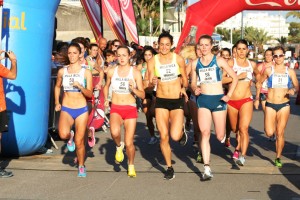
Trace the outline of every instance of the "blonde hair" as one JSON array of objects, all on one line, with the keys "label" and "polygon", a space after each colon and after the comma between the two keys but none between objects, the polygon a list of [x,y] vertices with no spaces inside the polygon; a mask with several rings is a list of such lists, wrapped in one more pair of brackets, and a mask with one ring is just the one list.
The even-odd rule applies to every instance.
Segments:
[{"label": "blonde hair", "polygon": [[197,57],[195,50],[195,45],[187,45],[189,46],[185,46],[180,52],[179,55],[183,57],[185,59],[190,59],[195,60]]}]

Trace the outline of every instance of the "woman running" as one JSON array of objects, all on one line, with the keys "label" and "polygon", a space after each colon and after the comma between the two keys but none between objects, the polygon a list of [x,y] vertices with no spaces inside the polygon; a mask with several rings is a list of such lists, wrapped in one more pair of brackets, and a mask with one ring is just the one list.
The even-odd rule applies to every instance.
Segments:
[{"label": "woman running", "polygon": [[[113,139],[116,144],[116,149],[115,160],[119,163],[123,161],[124,157],[123,150],[125,145],[128,159],[128,177],[136,177],[134,165],[135,148],[133,143],[136,126],[137,119],[138,115],[137,112],[137,108],[135,96],[139,98],[144,99],[145,95],[142,82],[142,77],[140,72],[129,64],[130,60],[130,52],[127,46],[119,46],[116,51],[119,64],[115,67],[111,68],[107,73],[107,78],[105,86],[103,90],[104,94],[105,102],[105,106],[108,107],[109,106],[108,95],[109,87],[112,86],[112,95],[110,115],[110,128],[111,134]],[[121,125],[124,124],[125,133],[124,134],[124,139],[125,143],[121,141]]]},{"label": "woman running", "polygon": [[156,95],[155,114],[157,126],[160,134],[160,145],[167,167],[164,178],[168,180],[175,178],[174,171],[171,161],[171,150],[169,142],[170,135],[175,142],[180,140],[182,145],[185,145],[187,141],[187,134],[183,131],[184,121],[184,116],[183,109],[185,98],[187,101],[186,90],[188,83],[185,68],[184,58],[170,51],[173,44],[173,37],[169,33],[164,31],[160,35],[158,39],[159,49],[159,53],[149,60],[148,65],[149,81],[150,79],[151,84],[157,85]]},{"label": "woman running", "polygon": [[[278,46],[273,49],[273,58],[275,62],[274,66],[266,68],[260,81],[258,85],[259,89],[263,87],[262,86],[264,81],[267,80],[268,92],[266,101],[265,116],[264,125],[265,123],[265,131],[267,136],[270,137],[276,132],[276,153],[275,166],[282,168],[281,156],[285,141],[284,140],[284,136],[285,128],[287,124],[290,112],[290,104],[289,95],[295,95],[298,91],[299,85],[295,71],[292,69],[290,69],[284,65],[285,52],[284,47]],[[256,108],[258,108],[259,100],[260,99],[256,99]],[[259,95],[259,90],[258,90],[256,95]]]},{"label": "woman running", "polygon": [[253,99],[251,91],[251,85],[253,77],[253,72],[256,77],[256,80],[259,80],[259,72],[257,68],[256,63],[247,59],[248,51],[248,43],[245,39],[240,39],[236,44],[236,57],[228,61],[228,63],[237,74],[239,80],[237,86],[234,91],[228,104],[228,113],[232,131],[235,133],[238,133],[237,138],[238,144],[234,152],[233,157],[237,164],[243,166],[245,163],[245,158],[247,151],[249,143],[249,135],[248,131],[250,123],[252,118],[253,110]]},{"label": "woman running", "polygon": [[[202,35],[199,39],[199,43],[202,54],[202,57],[194,61],[192,65],[192,80],[191,87],[197,97],[198,119],[200,130],[202,136],[201,141],[201,147],[204,165],[204,172],[202,175],[203,180],[211,179],[213,176],[210,167],[210,154],[211,146],[210,148],[211,123],[213,120],[215,127],[215,132],[217,139],[223,143],[225,142],[225,136],[226,114],[227,104],[237,84],[237,77],[233,70],[229,66],[227,62],[223,58],[215,56],[211,51],[213,47],[213,40],[211,36],[207,35]],[[232,78],[232,83],[227,94],[224,95],[222,84],[222,71],[226,71],[228,75]],[[198,78],[200,83],[199,88],[197,85]]]},{"label": "woman running", "polygon": [[145,99],[142,100],[142,103],[143,111],[145,114],[147,122],[147,126],[151,137],[148,143],[150,145],[157,144],[158,140],[155,136],[155,130],[153,121],[154,113],[154,107],[153,105],[155,101],[154,102],[153,92],[153,88],[149,83],[148,75],[147,70],[147,62],[156,54],[157,54],[155,50],[150,46],[145,46],[144,50],[142,54],[144,61],[143,63],[138,65],[137,68],[141,73],[142,74],[144,90],[145,90]]},{"label": "woman running", "polygon": [[[273,66],[274,65],[272,53],[272,49],[270,48],[264,52],[264,62],[258,65],[258,69],[261,75],[264,73],[265,69]],[[260,90],[259,99],[261,103],[264,114],[265,112],[265,108],[266,100],[268,92],[267,80],[265,80],[262,85]],[[271,141],[275,141],[276,139],[276,137],[274,133],[269,139]]]},{"label": "woman running", "polygon": [[[76,146],[76,153],[78,161],[78,177],[86,177],[86,169],[84,164],[85,156],[85,135],[87,126],[88,116],[88,111],[87,102],[86,98],[92,98],[92,75],[90,71],[81,66],[80,61],[81,48],[78,43],[71,43],[68,48],[68,56],[70,64],[66,66],[58,71],[57,79],[55,87],[54,95],[55,99],[55,111],[61,111],[58,125],[59,135],[61,139],[70,139],[67,143],[68,150],[71,152],[75,150]],[[61,89],[61,86],[63,86],[64,92],[62,100],[62,103],[59,102],[59,98]],[[71,130],[71,126],[75,123],[75,133]],[[75,134],[75,143],[74,145],[73,138]]]}]

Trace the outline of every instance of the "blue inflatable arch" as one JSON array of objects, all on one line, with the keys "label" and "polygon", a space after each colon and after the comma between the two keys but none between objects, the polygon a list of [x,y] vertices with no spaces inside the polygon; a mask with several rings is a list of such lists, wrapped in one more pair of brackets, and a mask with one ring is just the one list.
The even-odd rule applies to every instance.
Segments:
[{"label": "blue inflatable arch", "polygon": [[[19,156],[32,154],[42,147],[46,143],[48,132],[48,124],[50,89],[51,67],[51,57],[53,38],[55,14],[57,10],[60,0],[32,0],[28,1],[12,0],[5,0],[3,10],[2,39],[2,50],[12,50],[17,55],[18,65],[18,70],[17,79],[12,81],[5,81],[4,86],[6,92],[7,110],[11,111],[11,116],[8,133],[3,133],[2,142],[2,151],[5,156]],[[2,63],[9,67],[11,63]]]}]

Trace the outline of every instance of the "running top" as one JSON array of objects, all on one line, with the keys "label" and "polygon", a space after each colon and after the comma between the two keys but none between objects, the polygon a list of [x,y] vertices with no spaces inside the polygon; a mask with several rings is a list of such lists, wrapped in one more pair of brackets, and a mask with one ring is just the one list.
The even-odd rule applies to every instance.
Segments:
[{"label": "running top", "polygon": [[128,75],[125,77],[120,77],[118,74],[118,66],[117,66],[114,71],[113,75],[111,79],[111,87],[113,92],[117,94],[130,94],[131,92],[129,86],[129,81],[131,78],[134,82],[134,85],[136,85],[134,80],[133,71],[133,67],[130,67],[130,69]]},{"label": "running top", "polygon": [[[267,83],[268,85],[268,80],[266,79],[263,83],[261,89],[261,91],[260,92],[265,94],[268,93],[268,87]],[[263,63],[262,67],[261,74],[263,74],[265,70],[267,67],[266,68],[265,63]]]},{"label": "running top", "polygon": [[181,75],[180,71],[179,66],[176,61],[176,55],[174,52],[173,55],[172,62],[168,64],[162,64],[159,62],[158,55],[156,55],[154,56],[155,60],[155,76],[159,77],[157,78],[162,80],[160,81],[162,82],[166,82],[175,80]]},{"label": "running top", "polygon": [[68,66],[65,66],[64,68],[63,79],[62,86],[63,84],[64,92],[80,92],[80,89],[77,88],[73,86],[73,84],[75,81],[80,82],[78,83],[84,87],[86,87],[85,72],[85,67],[82,67],[80,71],[78,73],[74,73],[70,74],[68,72]]},{"label": "running top", "polygon": [[219,67],[217,63],[216,57],[214,54],[212,61],[206,66],[204,66],[201,62],[199,57],[197,64],[196,65],[196,72],[198,76],[200,85],[201,84],[209,84],[218,82],[222,80],[222,71],[220,67]]},{"label": "running top", "polygon": [[145,75],[147,70],[147,68],[145,64],[147,63],[143,63],[142,66],[141,73],[143,81],[145,79]]},{"label": "running top", "polygon": [[235,58],[234,57],[234,62],[233,69],[236,73],[238,75],[244,72],[248,73],[247,74],[247,77],[244,79],[238,81],[251,81],[253,77],[253,68],[250,61],[247,59],[249,65],[246,67],[242,67],[238,66]]},{"label": "running top", "polygon": [[286,70],[284,74],[281,74],[275,73],[273,65],[271,69],[271,71],[272,69],[271,74],[267,80],[268,80],[268,88],[292,88],[293,86],[292,81],[288,73],[288,67],[286,67]]}]

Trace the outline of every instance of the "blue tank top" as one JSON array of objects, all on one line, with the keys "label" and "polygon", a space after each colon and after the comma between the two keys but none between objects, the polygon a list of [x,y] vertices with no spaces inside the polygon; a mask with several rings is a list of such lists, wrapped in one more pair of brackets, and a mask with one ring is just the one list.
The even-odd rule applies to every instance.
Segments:
[{"label": "blue tank top", "polygon": [[268,80],[267,83],[268,88],[292,88],[293,86],[292,81],[288,73],[288,67],[286,67],[286,72],[283,74],[275,73],[274,68],[272,65],[271,70],[271,74],[267,80]]},{"label": "blue tank top", "polygon": [[222,71],[220,67],[218,66],[216,57],[215,54],[211,62],[206,66],[204,66],[201,62],[199,57],[197,64],[196,65],[196,72],[198,76],[200,84],[209,84],[218,82],[222,80]]}]

